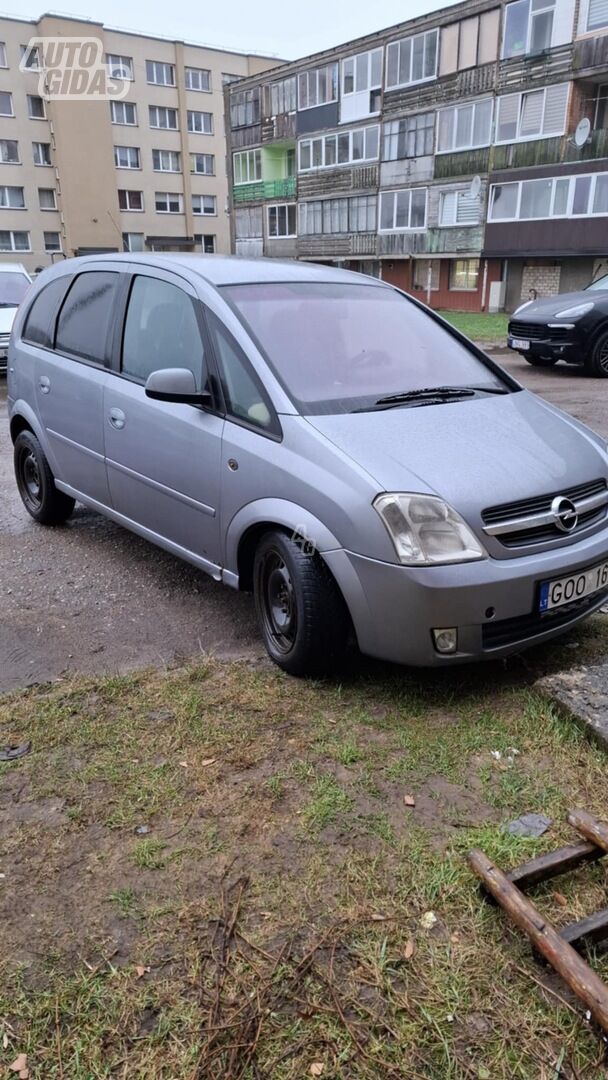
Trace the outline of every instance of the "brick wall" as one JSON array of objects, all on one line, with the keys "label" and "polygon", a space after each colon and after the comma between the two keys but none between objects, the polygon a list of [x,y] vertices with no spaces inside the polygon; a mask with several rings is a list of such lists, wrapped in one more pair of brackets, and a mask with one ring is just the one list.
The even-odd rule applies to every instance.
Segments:
[{"label": "brick wall", "polygon": [[560,291],[561,266],[556,266],[552,264],[533,264],[524,266],[522,275],[521,294],[521,301],[524,302],[530,299],[530,290],[535,290],[539,298],[557,295]]},{"label": "brick wall", "polygon": [[[431,292],[430,306],[435,309],[462,311],[482,311],[483,268],[484,260],[480,260],[480,270],[477,290],[465,291],[450,289],[450,264],[453,260],[445,259],[440,261],[439,288]],[[412,284],[414,268],[413,260],[382,261],[382,278],[404,290],[423,302],[427,303],[427,290],[415,290]],[[490,286],[492,282],[501,280],[501,260],[487,260],[486,307],[489,300]]]}]

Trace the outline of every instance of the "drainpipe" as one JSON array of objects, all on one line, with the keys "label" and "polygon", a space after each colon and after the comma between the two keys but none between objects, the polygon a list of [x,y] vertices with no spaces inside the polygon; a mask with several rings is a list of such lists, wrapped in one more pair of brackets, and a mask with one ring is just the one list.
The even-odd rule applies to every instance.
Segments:
[{"label": "drainpipe", "polygon": [[484,311],[486,310],[486,299],[487,285],[488,265],[488,261],[486,258],[484,261],[483,275],[481,303],[481,310]]},{"label": "drainpipe", "polygon": [[428,262],[427,277],[427,306],[431,306],[432,280],[432,262],[429,258]]}]

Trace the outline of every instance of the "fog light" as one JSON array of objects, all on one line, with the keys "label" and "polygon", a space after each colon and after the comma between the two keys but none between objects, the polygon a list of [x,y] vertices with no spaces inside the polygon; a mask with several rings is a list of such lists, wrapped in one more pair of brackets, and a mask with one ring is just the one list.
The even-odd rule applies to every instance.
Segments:
[{"label": "fog light", "polygon": [[442,654],[447,654],[456,652],[458,644],[458,633],[457,628],[444,628],[440,629],[433,629],[432,633],[436,650]]}]

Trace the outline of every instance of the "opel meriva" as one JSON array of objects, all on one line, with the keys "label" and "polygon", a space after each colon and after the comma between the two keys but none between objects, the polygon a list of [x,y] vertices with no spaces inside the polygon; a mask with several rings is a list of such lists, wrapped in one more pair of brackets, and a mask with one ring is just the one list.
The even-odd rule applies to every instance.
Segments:
[{"label": "opel meriva", "polygon": [[252,590],[261,633],[271,658],[294,675],[331,669],[353,635],[363,653],[406,664],[432,665],[499,656],[554,636],[602,605],[608,596],[608,459],[605,441],[572,418],[528,392],[460,334],[423,306],[382,281],[330,268],[269,260],[150,254],[70,259],[41,273],[17,316],[9,350],[9,412],[17,483],[26,509],[42,525],[65,522],[78,500],[235,588]]}]

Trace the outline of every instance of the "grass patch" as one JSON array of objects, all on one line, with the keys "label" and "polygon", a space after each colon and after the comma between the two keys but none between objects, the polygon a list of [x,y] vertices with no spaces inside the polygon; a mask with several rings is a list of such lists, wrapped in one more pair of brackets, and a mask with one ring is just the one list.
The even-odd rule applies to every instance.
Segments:
[{"label": "grass patch", "polygon": [[507,329],[509,318],[508,314],[498,313],[442,311],[438,313],[457,329],[475,342],[483,343],[487,342],[506,344]]}]

